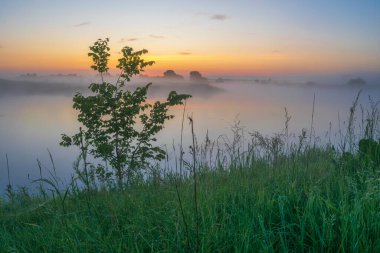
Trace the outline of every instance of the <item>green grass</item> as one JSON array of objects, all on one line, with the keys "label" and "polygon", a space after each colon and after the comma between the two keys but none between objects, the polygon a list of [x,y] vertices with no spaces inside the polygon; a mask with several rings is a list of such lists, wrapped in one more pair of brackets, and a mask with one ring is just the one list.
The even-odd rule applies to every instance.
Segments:
[{"label": "green grass", "polygon": [[[79,191],[71,190],[64,201],[57,197],[45,199],[41,196],[30,197],[28,194],[19,192],[9,201],[0,203],[0,252],[202,252],[380,252],[380,173],[378,165],[369,169],[368,164],[344,160],[341,155],[328,148],[306,149],[301,152],[279,157],[275,160],[256,158],[248,159],[238,164],[232,163],[209,170],[204,166],[198,174],[197,192],[199,227],[197,231],[192,178],[178,179],[170,175],[161,179],[153,178],[145,182],[135,183],[126,190],[100,189],[88,191]],[[177,188],[182,202],[178,202]]]},{"label": "green grass", "polygon": [[169,172],[168,168],[156,168],[142,177],[131,177],[122,189],[105,181],[100,182],[95,179],[96,169],[87,166],[85,171],[78,162],[75,168],[77,178],[64,191],[57,178],[41,179],[35,183],[40,192],[31,196],[26,189],[15,190],[7,188],[7,199],[0,199],[0,252],[380,252],[380,115],[376,104],[366,119],[366,125],[359,134],[355,130],[355,111],[357,98],[351,109],[346,134],[341,134],[341,141],[335,149],[331,144],[317,145],[311,128],[309,135],[304,129],[299,137],[292,141],[288,133],[287,124],[290,119],[286,114],[285,131],[270,137],[264,136],[257,132],[250,133],[250,138],[246,139],[238,123],[232,127],[233,138],[222,137],[213,143],[207,138],[201,146],[197,145],[194,137],[189,156],[183,164],[179,158],[177,169],[187,171],[187,176]]}]

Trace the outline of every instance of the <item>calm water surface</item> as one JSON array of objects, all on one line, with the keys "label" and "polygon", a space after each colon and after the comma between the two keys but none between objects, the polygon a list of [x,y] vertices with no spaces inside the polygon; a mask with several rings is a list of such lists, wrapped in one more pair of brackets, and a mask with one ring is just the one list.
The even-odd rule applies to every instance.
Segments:
[{"label": "calm water surface", "polygon": [[[286,107],[291,117],[289,125],[291,132],[298,134],[302,128],[310,129],[313,107],[313,98],[315,93],[314,128],[318,136],[324,137],[331,127],[330,135],[335,136],[339,129],[339,117],[341,129],[348,117],[350,108],[360,88],[336,86],[331,87],[265,84],[259,84],[253,82],[226,82],[212,85],[222,88],[224,92],[209,92],[206,97],[201,91],[195,92],[194,97],[187,102],[186,115],[193,115],[195,131],[199,140],[203,139],[208,131],[210,139],[215,139],[222,134],[231,134],[230,128],[234,121],[239,121],[247,134],[255,130],[268,135],[281,131],[284,127],[284,108]],[[37,158],[41,161],[44,175],[48,175],[48,170],[52,169],[48,151],[52,154],[57,171],[57,175],[64,180],[69,180],[72,170],[72,164],[79,153],[76,148],[64,148],[59,146],[60,134],[64,133],[71,134],[75,133],[79,126],[76,120],[76,112],[72,108],[72,95],[49,95],[13,95],[0,96],[0,189],[4,189],[7,183],[6,153],[8,155],[11,181],[13,185],[24,186],[30,186],[30,181],[39,177],[39,170],[37,164]],[[167,124],[163,132],[158,135],[159,143],[171,147],[173,142],[178,145],[180,140],[181,118],[183,107],[176,107],[170,111],[177,116]],[[364,87],[359,101],[365,109],[369,104],[368,95],[376,101],[380,100],[380,89],[375,87]],[[184,132],[185,148],[190,145],[190,128],[186,119]],[[161,96],[158,88],[152,95],[157,98]]]}]

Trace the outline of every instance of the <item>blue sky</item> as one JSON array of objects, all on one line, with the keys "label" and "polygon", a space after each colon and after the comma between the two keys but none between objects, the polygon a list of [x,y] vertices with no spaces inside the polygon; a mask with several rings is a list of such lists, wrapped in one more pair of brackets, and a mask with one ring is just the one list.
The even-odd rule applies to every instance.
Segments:
[{"label": "blue sky", "polygon": [[137,49],[146,48],[150,51],[149,57],[158,62],[152,70],[158,72],[171,67],[183,71],[196,68],[211,74],[241,74],[301,72],[333,72],[357,70],[366,71],[374,71],[380,69],[380,1],[320,1],[283,0],[279,1],[232,1],[214,0],[202,1],[198,0],[186,1],[96,1],[2,0],[0,4],[0,70],[36,71],[40,70],[51,71],[62,70],[72,71],[88,69],[87,49],[96,39],[109,37],[114,53],[113,63],[117,57],[117,51],[126,44]]}]

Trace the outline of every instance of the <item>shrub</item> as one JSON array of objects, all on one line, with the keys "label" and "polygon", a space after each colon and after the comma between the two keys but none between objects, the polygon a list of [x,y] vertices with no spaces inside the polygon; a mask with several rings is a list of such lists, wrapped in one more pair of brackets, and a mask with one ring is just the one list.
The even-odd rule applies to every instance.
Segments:
[{"label": "shrub", "polygon": [[[92,83],[89,87],[93,95],[85,96],[77,92],[73,99],[73,107],[79,111],[78,120],[82,125],[78,133],[71,137],[63,133],[61,145],[66,146],[74,145],[79,147],[84,161],[84,173],[87,173],[87,163],[86,158],[88,153],[94,157],[101,159],[112,167],[120,187],[125,179],[129,179],[136,172],[147,166],[149,160],[162,160],[165,156],[164,150],[154,144],[156,140],[155,135],[163,128],[166,121],[173,118],[173,115],[168,114],[168,110],[171,106],[183,104],[184,100],[192,96],[171,91],[164,102],[157,101],[152,104],[147,102],[147,92],[152,83],[147,84],[132,91],[125,88],[125,83],[130,81],[132,76],[137,75],[144,71],[145,67],[153,65],[154,61],[146,61],[140,57],[149,51],[144,50],[136,51],[129,47],[123,47],[122,56],[118,61],[117,67],[121,72],[115,84],[104,82],[104,76],[108,69],[109,49],[108,45],[109,39],[102,40],[100,39],[91,47],[89,55],[95,63],[90,67],[99,73],[102,81],[101,83]],[[101,164],[96,171],[100,175],[104,174],[100,168],[104,168]]]}]

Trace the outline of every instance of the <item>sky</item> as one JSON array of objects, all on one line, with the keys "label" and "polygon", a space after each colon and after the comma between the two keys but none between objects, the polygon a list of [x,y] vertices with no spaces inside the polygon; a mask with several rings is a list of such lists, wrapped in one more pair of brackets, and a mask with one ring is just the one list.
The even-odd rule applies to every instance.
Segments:
[{"label": "sky", "polygon": [[321,0],[315,1],[293,0],[171,0],[146,0],[142,1],[114,0],[0,0],[0,73],[23,73],[27,72],[46,73],[91,73],[88,47],[99,38],[110,38],[111,55],[110,66],[112,71],[117,62],[120,50],[123,46],[129,46],[137,50],[144,48],[150,50],[145,59],[156,61],[155,65],[147,70],[148,75],[159,75],[167,69],[172,69],[181,74],[185,74],[192,70],[197,70],[206,75],[269,75],[299,73],[343,73],[353,71],[380,71],[380,0]]}]

